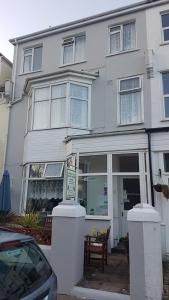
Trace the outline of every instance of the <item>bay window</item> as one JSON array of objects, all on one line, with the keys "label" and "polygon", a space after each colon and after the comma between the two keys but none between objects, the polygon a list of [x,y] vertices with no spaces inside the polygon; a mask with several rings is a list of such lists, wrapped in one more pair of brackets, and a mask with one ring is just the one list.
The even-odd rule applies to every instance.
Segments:
[{"label": "bay window", "polygon": [[138,123],[142,121],[142,117],[141,98],[141,79],[138,75],[137,77],[134,77],[120,80],[119,83],[119,119],[121,125],[126,125],[131,124]]},{"label": "bay window", "polygon": [[169,116],[169,72],[166,72],[162,74],[163,88],[163,100],[164,114],[164,118],[167,118],[168,120]]},{"label": "bay window", "polygon": [[84,61],[85,57],[85,42],[86,38],[84,34],[82,35],[77,36],[73,37],[64,39],[63,44],[63,63],[64,65],[71,64],[79,62]]},{"label": "bay window", "polygon": [[63,127],[70,127],[84,129],[88,128],[89,119],[88,115],[89,109],[89,86],[78,83],[70,82],[63,83],[53,84],[43,87],[39,88],[35,88],[32,95],[33,99],[33,105],[29,105],[28,110],[29,111],[28,116],[29,122],[30,124],[31,109],[33,109],[33,129],[43,129]]},{"label": "bay window", "polygon": [[136,46],[136,39],[135,26],[135,22],[129,22],[129,23],[118,25],[109,28],[110,32],[109,30],[110,36],[110,54],[116,53],[118,52],[127,51],[135,48]]}]

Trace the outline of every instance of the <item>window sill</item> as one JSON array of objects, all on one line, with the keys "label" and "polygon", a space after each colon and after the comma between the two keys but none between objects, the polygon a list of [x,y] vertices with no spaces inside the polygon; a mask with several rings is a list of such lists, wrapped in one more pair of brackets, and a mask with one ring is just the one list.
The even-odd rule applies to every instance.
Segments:
[{"label": "window sill", "polygon": [[85,220],[104,220],[102,221],[106,220],[109,221],[112,219],[110,217],[106,216],[100,216],[90,215],[86,215],[85,218]]},{"label": "window sill", "polygon": [[42,70],[36,70],[38,71],[33,71],[24,73],[20,73],[17,75],[21,76],[24,76],[25,75],[37,73],[42,72]]},{"label": "window sill", "polygon": [[165,119],[161,119],[160,122],[169,122],[169,118],[163,118]]},{"label": "window sill", "polygon": [[68,67],[66,66],[71,66],[79,64],[85,63],[88,61],[86,60],[82,60],[84,61],[77,62],[66,64],[60,65],[59,68]]},{"label": "window sill", "polygon": [[122,124],[118,124],[118,127],[127,126],[140,125],[145,123],[142,121],[140,122],[134,123]]},{"label": "window sill", "polygon": [[165,41],[167,42],[163,42],[159,45],[161,46],[164,46],[169,45],[169,41]]},{"label": "window sill", "polygon": [[114,53],[110,53],[105,56],[107,57],[114,56],[123,54],[127,54],[127,53],[140,51],[140,49],[136,48],[138,49],[133,49],[125,51],[122,51]]}]

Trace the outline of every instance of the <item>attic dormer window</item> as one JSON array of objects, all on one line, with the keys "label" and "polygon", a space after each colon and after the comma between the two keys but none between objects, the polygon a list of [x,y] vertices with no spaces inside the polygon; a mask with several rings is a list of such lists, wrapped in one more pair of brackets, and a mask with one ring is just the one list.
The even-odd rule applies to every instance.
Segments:
[{"label": "attic dormer window", "polygon": [[84,33],[83,35],[75,36],[76,37],[67,38],[63,40],[63,65],[71,64],[84,61],[85,57],[85,41],[86,39]]}]

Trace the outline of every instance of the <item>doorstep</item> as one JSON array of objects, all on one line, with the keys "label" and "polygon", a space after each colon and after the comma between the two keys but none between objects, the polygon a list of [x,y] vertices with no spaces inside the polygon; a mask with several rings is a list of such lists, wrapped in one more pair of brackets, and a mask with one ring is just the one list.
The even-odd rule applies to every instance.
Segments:
[{"label": "doorstep", "polygon": [[80,298],[85,300],[130,300],[130,296],[116,293],[108,292],[99,290],[84,288],[75,286],[72,291],[71,294],[72,295]]}]

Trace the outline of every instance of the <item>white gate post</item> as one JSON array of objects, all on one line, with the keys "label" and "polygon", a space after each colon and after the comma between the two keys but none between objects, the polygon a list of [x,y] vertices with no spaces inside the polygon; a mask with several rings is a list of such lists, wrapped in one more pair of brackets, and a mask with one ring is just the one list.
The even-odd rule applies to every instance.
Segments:
[{"label": "white gate post", "polygon": [[161,300],[162,298],[163,283],[162,278],[162,262],[161,239],[160,218],[159,214],[151,205],[143,203],[136,205],[133,209],[128,212],[128,216],[127,218],[128,222],[129,236],[129,246],[130,268],[130,290],[131,300]]}]

